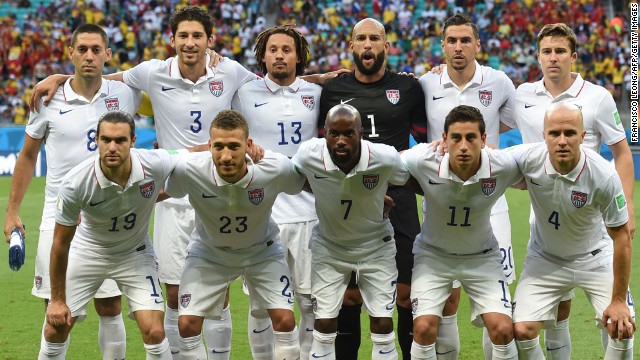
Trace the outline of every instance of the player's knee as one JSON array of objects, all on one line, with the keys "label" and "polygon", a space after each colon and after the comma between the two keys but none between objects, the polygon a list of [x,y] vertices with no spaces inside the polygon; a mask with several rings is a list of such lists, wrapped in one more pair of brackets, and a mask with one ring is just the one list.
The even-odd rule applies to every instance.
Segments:
[{"label": "player's knee", "polygon": [[427,345],[435,343],[437,335],[437,325],[440,319],[436,316],[430,316],[420,316],[414,319],[413,329],[414,339],[418,344],[423,345]]},{"label": "player's knee", "polygon": [[177,285],[166,284],[166,292],[165,290],[166,300],[167,306],[172,309],[178,309],[178,298],[179,286]]},{"label": "player's knee", "polygon": [[195,316],[179,316],[178,325],[180,337],[187,338],[195,336],[200,335],[202,330],[203,318]]},{"label": "player's knee", "polygon": [[141,330],[143,338],[144,343],[148,345],[159,344],[165,339],[165,335],[164,329],[161,323],[150,326],[148,329]]},{"label": "player's knee", "polygon": [[509,321],[503,321],[493,325],[492,327],[488,329],[490,334],[491,342],[496,345],[507,345],[513,340],[514,336],[513,324]]},{"label": "player's knee", "polygon": [[561,301],[558,306],[558,310],[557,319],[558,321],[562,321],[569,318],[570,314],[571,304],[571,300],[567,300],[565,301]]},{"label": "player's knee", "polygon": [[392,318],[380,317],[370,317],[370,329],[371,333],[380,334],[387,334],[393,332],[393,322]]},{"label": "player's knee", "polygon": [[532,324],[528,322],[518,322],[513,325],[513,332],[514,336],[517,341],[522,341],[535,339],[539,334],[539,329]]},{"label": "player's knee", "polygon": [[363,303],[363,300],[360,292],[358,288],[356,288],[346,289],[345,294],[343,300],[343,305],[350,306],[358,305]]},{"label": "player's knee", "polygon": [[295,326],[295,319],[294,315],[292,311],[284,311],[277,316],[273,316],[271,319],[273,328],[275,331],[282,332],[290,332],[294,330]]},{"label": "player's knee", "polygon": [[337,332],[337,325],[338,323],[337,318],[328,319],[324,318],[326,319],[316,319],[314,325],[315,330],[325,334],[329,334]]},{"label": "player's knee", "polygon": [[47,342],[56,343],[61,343],[65,342],[68,336],[70,330],[70,326],[64,325],[55,327],[47,323],[44,330],[44,337]]},{"label": "player's knee", "polygon": [[121,299],[120,295],[115,297],[105,298],[95,298],[94,303],[95,309],[99,316],[116,316],[120,314],[122,310],[121,305]]}]

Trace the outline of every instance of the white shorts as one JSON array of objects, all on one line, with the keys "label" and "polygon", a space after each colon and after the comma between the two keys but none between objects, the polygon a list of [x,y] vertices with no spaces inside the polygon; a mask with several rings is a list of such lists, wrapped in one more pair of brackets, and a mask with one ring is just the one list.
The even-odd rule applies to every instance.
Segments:
[{"label": "white shorts", "polygon": [[252,265],[243,267],[231,267],[215,263],[203,258],[189,255],[187,257],[179,289],[179,314],[197,316],[212,319],[220,319],[224,305],[225,297],[228,286],[240,276],[244,276],[244,282],[248,288],[250,295],[250,307],[253,317],[263,318],[268,317],[268,309],[284,309],[293,311],[294,294],[287,265],[282,255],[267,258],[262,261]]},{"label": "white shorts", "polygon": [[155,206],[154,225],[154,249],[158,262],[158,270],[160,281],[167,284],[176,285],[180,284],[180,280],[187,255],[187,247],[191,238],[191,234],[195,227],[195,213],[192,207],[188,205],[160,202]]},{"label": "white shorts", "polygon": [[500,262],[500,254],[497,250],[490,253],[475,256],[453,257],[425,250],[414,257],[414,267],[411,286],[412,309],[414,318],[425,315],[433,315],[441,317],[445,303],[450,294],[453,279],[458,279],[470,298],[471,323],[478,327],[485,326],[481,315],[487,313],[500,313],[511,317],[511,300],[508,286]]},{"label": "white shorts", "polygon": [[279,224],[280,235],[286,256],[286,260],[293,278],[293,282],[294,288],[297,293],[307,295],[311,293],[311,252],[309,248],[309,244],[312,234],[313,227],[318,223],[318,219],[313,221],[295,223]]},{"label": "white shorts", "polygon": [[[610,303],[613,284],[613,269],[611,263],[603,265],[597,268],[588,270],[574,270],[547,260],[536,254],[530,254],[525,259],[523,270],[514,297],[514,322],[542,321],[545,328],[555,326],[558,304],[569,291],[575,288],[582,288],[596,313],[596,320],[599,324],[603,312]],[[603,252],[602,256],[612,256]],[[629,311],[633,311],[632,306]]]},{"label": "white shorts", "polygon": [[[45,299],[51,299],[51,294],[49,268],[50,264],[50,253],[53,242],[53,230],[46,230],[44,231],[40,231],[36,256],[35,272],[34,281],[32,289],[32,294],[37,297]],[[110,279],[106,279],[99,288],[94,297],[97,298],[109,298],[122,295],[115,281]]]},{"label": "white shorts", "polygon": [[139,251],[123,257],[106,259],[102,258],[84,258],[82,254],[70,253],[69,258],[66,281],[66,291],[67,303],[73,317],[80,316],[80,322],[86,314],[86,306],[91,298],[94,297],[100,285],[107,278],[113,279],[118,285],[128,302],[130,314],[142,310],[151,310],[164,311],[164,299],[156,268],[156,263],[153,253],[147,249],[146,251]]},{"label": "white shorts", "polygon": [[312,287],[311,298],[316,319],[328,319],[337,318],[342,304],[343,297],[353,271],[356,271],[356,279],[364,301],[365,308],[371,317],[392,317],[396,300],[396,286],[398,273],[394,256],[386,256],[369,259],[364,262],[348,262],[334,258],[328,255],[317,254],[313,253],[311,275]]},{"label": "white shorts", "polygon": [[507,279],[507,284],[511,284],[516,279],[516,275],[511,237],[511,226],[508,212],[500,212],[502,213],[491,214],[490,219],[493,233],[499,245],[501,256],[501,262],[505,276]]}]

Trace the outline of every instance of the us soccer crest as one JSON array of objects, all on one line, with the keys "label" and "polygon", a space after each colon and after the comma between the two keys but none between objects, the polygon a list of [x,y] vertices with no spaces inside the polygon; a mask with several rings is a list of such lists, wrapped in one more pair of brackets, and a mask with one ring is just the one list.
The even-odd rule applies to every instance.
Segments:
[{"label": "us soccer crest", "polygon": [[213,81],[209,83],[209,87],[210,91],[214,96],[219,97],[222,95],[223,91],[223,82],[221,81]]},{"label": "us soccer crest", "polygon": [[487,196],[488,196],[492,195],[496,188],[496,186],[497,182],[495,178],[488,178],[486,179],[481,179],[481,188],[483,193]]},{"label": "us soccer crest", "polygon": [[379,181],[379,175],[375,174],[373,175],[363,175],[363,184],[367,189],[371,190],[376,187]]},{"label": "us soccer crest", "polygon": [[119,102],[118,98],[107,98],[109,99],[105,99],[105,105],[108,111],[119,110]]},{"label": "us soccer crest", "polygon": [[191,294],[189,293],[187,293],[180,296],[180,302],[182,307],[185,308],[189,305],[191,298]]},{"label": "us soccer crest", "polygon": [[314,96],[310,95],[301,95],[302,102],[309,110],[313,110],[315,106],[315,100]]},{"label": "us soccer crest", "polygon": [[248,195],[250,202],[256,205],[260,204],[264,198],[264,189],[262,188],[258,188],[260,189],[256,189],[248,191]]},{"label": "us soccer crest", "polygon": [[149,198],[153,195],[155,188],[155,183],[156,182],[153,181],[140,185],[140,191],[141,195],[145,198]]},{"label": "us soccer crest", "polygon": [[400,99],[400,94],[399,90],[386,90],[386,95],[388,100],[394,105],[398,103]]},{"label": "us soccer crest", "polygon": [[42,286],[42,277],[40,276],[35,276],[34,282],[35,284],[36,289],[40,290],[40,289]]},{"label": "us soccer crest", "polygon": [[584,206],[587,202],[587,200],[588,194],[576,191],[572,191],[571,198],[572,203],[576,208],[580,208]]},{"label": "us soccer crest", "polygon": [[487,107],[491,104],[492,100],[492,91],[486,90],[483,90],[479,91],[479,99],[480,103],[486,107]]}]

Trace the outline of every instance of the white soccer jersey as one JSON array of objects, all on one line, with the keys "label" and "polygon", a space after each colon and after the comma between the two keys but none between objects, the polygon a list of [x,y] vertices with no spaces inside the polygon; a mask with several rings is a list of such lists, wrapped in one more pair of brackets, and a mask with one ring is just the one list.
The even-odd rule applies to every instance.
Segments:
[{"label": "white soccer jersey", "polygon": [[537,218],[531,229],[530,249],[540,253],[550,260],[574,262],[572,261],[609,246],[610,238],[604,234],[601,224],[603,219],[606,226],[611,227],[621,226],[628,221],[628,213],[620,179],[612,165],[592,150],[582,146],[579,163],[573,170],[565,175],[559,174],[551,164],[545,143],[537,143],[516,146],[508,150],[514,155],[518,164],[526,179],[532,205]]},{"label": "white soccer jersey", "polygon": [[[441,139],[444,128],[445,118],[454,107],[461,105],[475,106],[482,114],[485,122],[485,132],[487,136],[487,143],[499,148],[500,142],[500,122],[509,123],[514,121],[508,117],[513,116],[513,102],[516,90],[512,82],[504,72],[479,64],[476,60],[474,77],[462,90],[451,80],[445,67],[440,75],[429,73],[422,76],[419,81],[426,95],[425,106],[428,120],[427,137],[429,141]],[[508,205],[505,197],[501,197],[491,211],[495,214],[508,211]]]},{"label": "white soccer jersey", "polygon": [[[317,137],[318,133],[317,126],[318,121],[321,87],[298,78],[289,86],[279,86],[267,76],[262,79],[252,81],[242,86],[234,97],[232,105],[233,109],[242,113],[249,123],[249,134],[253,141],[268,150],[281,153],[289,157],[294,155],[302,142]],[[317,219],[315,212],[313,195],[307,192],[303,192],[294,196],[283,193],[279,195],[273,207],[272,218],[279,224],[311,221]]]},{"label": "white soccer jersey", "polygon": [[72,251],[78,252],[87,257],[102,258],[106,256],[121,256],[144,249],[152,251],[148,230],[149,223],[154,205],[164,182],[176,165],[180,157],[177,151],[132,149],[130,157],[132,166],[130,178],[124,188],[106,178],[100,167],[100,160],[98,156],[85,160],[69,172],[61,185],[56,206],[56,223],[67,226],[74,226],[80,221],[71,246]]},{"label": "white soccer jersey", "polygon": [[361,155],[359,161],[349,174],[345,174],[331,160],[325,139],[313,139],[303,143],[292,160],[297,170],[306,176],[316,197],[316,209],[319,219],[318,234],[321,238],[315,238],[314,241],[321,241],[326,249],[330,250],[332,256],[348,261],[356,259],[360,261],[372,256],[381,256],[376,251],[383,245],[382,239],[392,240],[393,230],[388,219],[383,219],[383,201],[389,184],[402,185],[408,180],[409,174],[395,148],[382,144],[376,144],[361,139]]},{"label": "white soccer jersey", "polygon": [[[256,253],[256,245],[274,243],[279,232],[277,224],[271,219],[271,208],[278,194],[282,192],[293,194],[300,192],[304,183],[304,178],[295,172],[290,160],[283,155],[267,151],[264,158],[256,165],[247,156],[248,172],[241,180],[233,184],[228,183],[218,175],[210,153],[194,153],[180,162],[167,182],[165,190],[169,195],[181,197],[189,194],[189,201],[195,210],[196,224],[188,249],[190,255],[203,257],[220,264],[232,266],[241,266],[253,264],[269,256],[274,255],[274,251],[264,250]],[[266,248],[282,251],[281,245]]]},{"label": "white soccer jersey", "polygon": [[100,88],[93,99],[86,99],[73,91],[70,84],[72,79],[68,79],[58,90],[48,106],[44,106],[41,99],[39,108],[41,112],[32,111],[25,130],[26,134],[35,139],[44,139],[47,163],[47,170],[45,190],[45,202],[40,227],[41,231],[54,230],[56,201],[59,187],[64,177],[72,168],[88,158],[93,156],[97,148],[96,135],[96,128],[99,118],[106,112],[110,110],[122,110],[134,116],[139,106],[141,99],[141,93],[117,81],[103,80]]},{"label": "white soccer jersey", "polygon": [[602,139],[609,146],[625,139],[625,132],[612,95],[604,88],[584,80],[578,73],[572,73],[572,77],[576,79],[569,89],[554,99],[544,86],[544,79],[533,83],[525,83],[519,86],[516,92],[514,107],[514,123],[504,122],[509,126],[520,130],[524,143],[530,143],[543,141],[544,114],[550,105],[557,102],[566,102],[574,104],[580,107],[582,111],[585,134],[584,146],[599,153]]},{"label": "white soccer jersey", "polygon": [[490,222],[491,208],[507,188],[521,180],[522,176],[513,157],[501,151],[486,149],[482,149],[480,170],[465,182],[460,179],[450,170],[449,153],[442,156],[432,150],[428,144],[420,144],[404,152],[401,157],[408,170],[419,182],[424,192],[424,200],[426,204],[421,232],[418,236],[414,247],[433,248],[445,253],[460,255],[479,254],[491,249],[497,249],[498,245],[493,233]]}]

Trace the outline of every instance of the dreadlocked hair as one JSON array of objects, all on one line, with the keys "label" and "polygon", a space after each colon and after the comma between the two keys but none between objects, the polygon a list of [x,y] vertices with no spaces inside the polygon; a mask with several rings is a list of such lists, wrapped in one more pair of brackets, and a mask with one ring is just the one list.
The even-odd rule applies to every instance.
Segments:
[{"label": "dreadlocked hair", "polygon": [[268,40],[272,34],[284,34],[293,38],[295,46],[297,58],[299,61],[296,65],[296,76],[303,75],[308,63],[309,49],[308,43],[306,39],[299,31],[295,29],[294,25],[278,25],[263,31],[256,37],[256,44],[254,49],[256,56],[256,60],[260,67],[261,71],[265,74],[267,73],[266,65],[264,61],[264,57],[266,50]]}]

